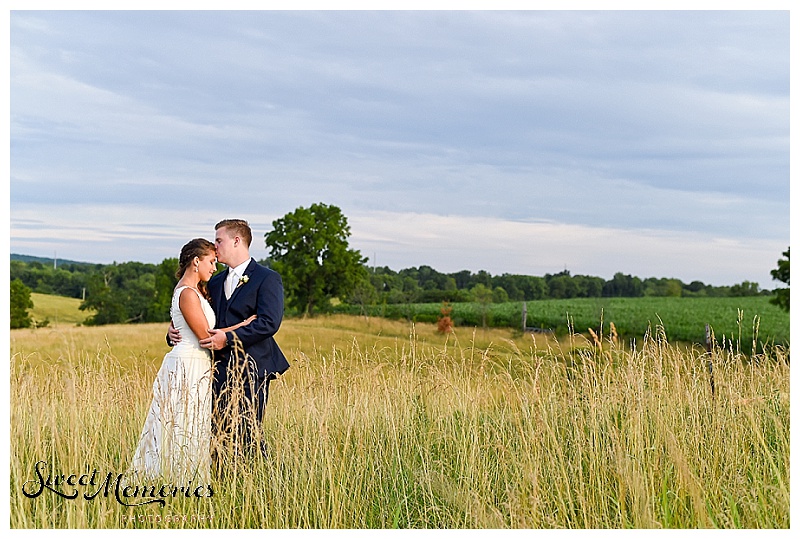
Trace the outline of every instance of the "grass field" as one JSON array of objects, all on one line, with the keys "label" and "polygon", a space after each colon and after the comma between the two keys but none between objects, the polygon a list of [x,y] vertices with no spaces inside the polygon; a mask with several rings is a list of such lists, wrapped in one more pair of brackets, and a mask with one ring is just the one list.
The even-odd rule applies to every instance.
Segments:
[{"label": "grass field", "polygon": [[[690,343],[703,343],[705,338],[705,324],[710,324],[719,343],[724,341],[741,343],[746,351],[752,351],[752,342],[789,344],[789,314],[769,303],[769,297],[757,296],[738,298],[594,298],[559,300],[546,300],[527,302],[527,326],[551,329],[561,338],[572,333],[588,334],[588,327],[606,334],[612,321],[621,339],[637,339],[651,328],[662,325],[669,340]],[[79,310],[80,300],[71,298],[33,293],[32,317],[37,321],[49,320],[49,326],[75,325],[84,321],[91,313]],[[369,307],[369,315],[395,319],[434,323],[440,315],[441,304],[411,304],[407,305],[385,305]],[[489,305],[486,314],[486,322],[488,327],[520,329],[523,305],[520,301]],[[480,305],[473,303],[453,304],[452,318],[457,326],[483,327],[483,318]],[[346,314],[360,314],[360,307],[339,305],[338,309]]]},{"label": "grass field", "polygon": [[[704,343],[706,323],[712,327],[719,343],[725,339],[739,342],[749,350],[754,342],[787,344],[789,340],[789,314],[772,304],[766,296],[727,298],[644,297],[640,298],[587,298],[556,300],[527,301],[527,326],[553,330],[560,337],[576,332],[586,334],[589,327],[598,332],[608,332],[610,323],[614,323],[620,337],[626,339],[640,338],[648,329],[661,325],[670,340],[691,343]],[[367,308],[368,314],[434,323],[440,314],[442,304],[373,305]],[[491,327],[522,328],[522,301],[487,305],[485,311],[485,324]],[[484,318],[481,306],[476,303],[453,303],[451,317],[457,326],[484,326]],[[341,312],[357,315],[361,308],[343,305],[336,308]]]},{"label": "grass field", "polygon": [[33,293],[30,295],[34,306],[29,312],[32,318],[37,325],[46,320],[49,321],[47,325],[52,327],[73,326],[82,323],[85,319],[93,314],[93,311],[81,311],[79,307],[81,303],[80,299],[45,294]]},{"label": "grass field", "polygon": [[[92,327],[63,327],[11,331],[10,522],[12,528],[665,528],[789,528],[789,351],[779,346],[768,355],[742,356],[733,348],[715,348],[711,358],[699,347],[671,344],[659,326],[638,338],[635,349],[609,338],[593,343],[576,334],[556,340],[507,330],[458,328],[449,336],[438,335],[433,325],[362,317],[332,316],[285,322],[277,338],[293,366],[272,386],[265,425],[270,460],[244,456],[223,474],[213,477],[214,497],[170,497],[163,508],[153,504],[131,508],[116,502],[113,493],[90,500],[62,498],[46,490],[35,499],[22,495],[25,483],[36,479],[35,466],[41,460],[58,474],[123,473],[132,455],[149,401],[153,377],[165,352],[165,324]],[[713,366],[714,394],[708,369],[709,358]]]}]

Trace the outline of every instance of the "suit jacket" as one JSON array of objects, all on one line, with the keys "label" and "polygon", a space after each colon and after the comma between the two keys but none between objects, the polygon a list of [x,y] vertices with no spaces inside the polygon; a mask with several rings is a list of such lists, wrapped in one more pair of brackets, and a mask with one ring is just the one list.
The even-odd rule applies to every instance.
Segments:
[{"label": "suit jacket", "polygon": [[258,318],[246,326],[227,333],[228,347],[214,358],[218,360],[227,358],[233,349],[235,339],[239,340],[245,351],[256,363],[259,377],[272,377],[276,374],[281,374],[289,368],[289,364],[273,337],[280,327],[284,309],[284,301],[282,279],[278,273],[259,264],[252,257],[244,272],[248,282],[239,282],[229,299],[225,299],[224,284],[230,268],[212,277],[208,284],[208,289],[217,322],[217,327],[228,327],[241,322],[256,313]]}]

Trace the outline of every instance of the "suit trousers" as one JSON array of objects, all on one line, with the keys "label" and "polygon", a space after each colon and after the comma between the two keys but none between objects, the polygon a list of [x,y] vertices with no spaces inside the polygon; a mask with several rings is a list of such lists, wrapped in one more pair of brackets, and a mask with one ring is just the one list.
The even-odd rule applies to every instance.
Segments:
[{"label": "suit trousers", "polygon": [[262,426],[263,417],[269,394],[270,376],[259,376],[254,362],[246,356],[231,354],[222,356],[215,366],[214,381],[212,387],[213,404],[212,433],[217,446],[228,446],[235,450],[248,450],[253,448],[253,444],[257,444],[263,453],[265,449]]}]

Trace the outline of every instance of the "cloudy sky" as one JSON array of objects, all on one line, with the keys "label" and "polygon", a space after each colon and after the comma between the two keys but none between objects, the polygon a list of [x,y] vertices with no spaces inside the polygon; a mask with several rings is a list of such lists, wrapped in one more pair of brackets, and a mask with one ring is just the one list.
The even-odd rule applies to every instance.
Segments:
[{"label": "cloudy sky", "polygon": [[768,289],[777,285],[768,274],[789,244],[789,18],[789,11],[306,11],[10,11],[10,252],[104,263],[129,261],[156,262],[175,255],[192,236],[213,237],[213,224],[225,217],[248,218],[254,230],[253,256],[267,257],[263,236],[273,221],[298,207],[320,202],[340,207],[351,225],[350,244],[375,264],[397,270],[426,264],[444,272],[466,270],[541,275],[563,271],[609,278],[616,272],[725,285],[751,280]]}]

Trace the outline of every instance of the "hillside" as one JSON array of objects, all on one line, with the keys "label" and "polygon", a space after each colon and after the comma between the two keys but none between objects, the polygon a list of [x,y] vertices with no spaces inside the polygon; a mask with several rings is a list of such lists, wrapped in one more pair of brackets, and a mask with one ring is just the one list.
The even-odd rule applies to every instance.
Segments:
[{"label": "hillside", "polygon": [[[54,258],[40,257],[28,255],[16,254],[12,253],[10,256],[10,260],[12,261],[16,260],[28,263],[33,262],[38,262],[48,267],[52,267],[54,263]],[[60,258],[55,260],[57,264],[95,265],[93,264],[95,263],[69,260]]]},{"label": "hillside", "polygon": [[34,306],[30,311],[32,319],[38,324],[45,320],[49,320],[48,326],[53,327],[68,325],[78,325],[83,322],[86,318],[92,314],[90,311],[81,311],[79,307],[81,303],[80,299],[44,294],[32,293],[31,296]]}]

